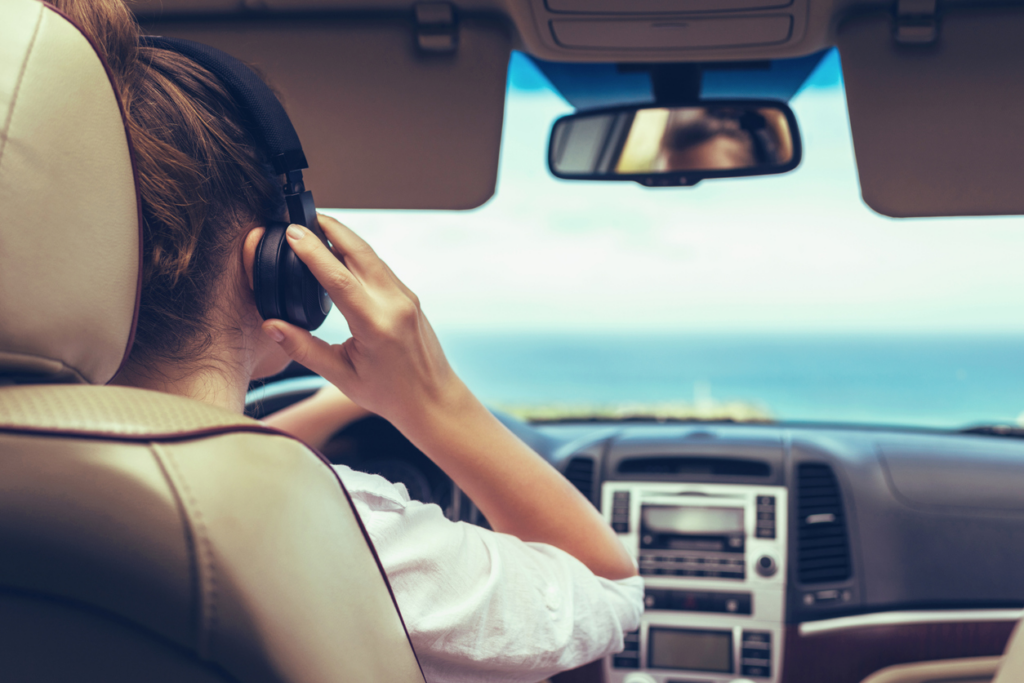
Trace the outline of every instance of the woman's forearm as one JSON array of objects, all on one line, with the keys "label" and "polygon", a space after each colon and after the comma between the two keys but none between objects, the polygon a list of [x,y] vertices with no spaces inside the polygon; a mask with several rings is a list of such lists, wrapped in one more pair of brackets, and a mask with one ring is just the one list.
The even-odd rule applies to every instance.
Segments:
[{"label": "woman's forearm", "polygon": [[636,575],[635,564],[609,526],[585,497],[562,475],[498,421],[467,389],[461,386],[447,405],[438,405],[417,418],[405,420],[398,428],[419,448],[438,464],[475,503],[496,531],[511,534],[523,540],[547,543],[573,555],[597,575],[610,579],[621,579]]}]

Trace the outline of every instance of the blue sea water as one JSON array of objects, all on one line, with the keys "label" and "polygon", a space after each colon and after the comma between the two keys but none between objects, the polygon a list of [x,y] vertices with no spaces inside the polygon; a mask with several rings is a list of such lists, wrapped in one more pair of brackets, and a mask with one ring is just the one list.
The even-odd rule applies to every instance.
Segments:
[{"label": "blue sea water", "polygon": [[681,334],[619,335],[597,334],[490,334],[448,334],[442,341],[457,372],[484,402],[494,405],[536,405],[603,406],[692,402],[696,391],[719,401],[744,401],[765,408],[776,420],[956,428],[979,423],[1014,423],[1024,410],[1024,336],[916,335],[890,336],[851,335]]}]

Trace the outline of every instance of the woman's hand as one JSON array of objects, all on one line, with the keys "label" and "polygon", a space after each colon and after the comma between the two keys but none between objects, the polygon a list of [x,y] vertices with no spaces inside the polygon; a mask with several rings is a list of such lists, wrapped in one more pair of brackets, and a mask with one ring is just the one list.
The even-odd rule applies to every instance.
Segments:
[{"label": "woman's hand", "polygon": [[389,420],[400,429],[420,421],[424,414],[439,414],[455,408],[466,399],[468,391],[451,369],[432,328],[420,308],[419,300],[362,239],[344,225],[330,217],[319,215],[319,223],[333,246],[333,252],[305,227],[293,225],[287,229],[288,243],[323,286],[348,322],[352,337],[342,344],[331,345],[302,329],[279,320],[264,321],[263,329],[294,360],[327,379],[360,406]]}]

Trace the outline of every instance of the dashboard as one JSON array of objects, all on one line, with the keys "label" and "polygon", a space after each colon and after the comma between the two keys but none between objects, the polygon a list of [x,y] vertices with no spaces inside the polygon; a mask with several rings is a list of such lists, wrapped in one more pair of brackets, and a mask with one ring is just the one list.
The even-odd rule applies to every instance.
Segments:
[{"label": "dashboard", "polygon": [[[916,661],[1000,655],[1024,609],[1024,440],[967,434],[844,427],[772,425],[619,423],[527,424],[498,413],[505,424],[567,477],[602,513],[636,560],[645,583],[646,610],[639,630],[626,636],[625,651],[555,680],[619,683],[731,683],[738,680],[771,683],[856,683],[886,666]],[[413,497],[442,506],[449,518],[487,525],[477,509],[437,467],[381,418],[369,418],[343,429],[324,450],[328,459],[405,483]],[[264,414],[312,393],[311,378],[281,382],[262,389],[253,414]]]}]

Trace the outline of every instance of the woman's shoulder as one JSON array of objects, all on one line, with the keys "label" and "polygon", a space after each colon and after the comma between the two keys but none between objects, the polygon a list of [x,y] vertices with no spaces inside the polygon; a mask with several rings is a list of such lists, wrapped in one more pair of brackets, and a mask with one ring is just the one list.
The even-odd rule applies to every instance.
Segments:
[{"label": "woman's shoulder", "polygon": [[355,470],[345,465],[332,465],[354,501],[374,510],[402,510],[409,504],[411,499],[405,486],[400,483],[392,483],[381,476]]}]

